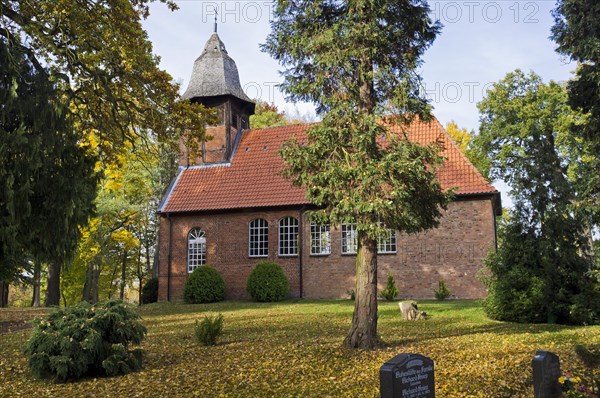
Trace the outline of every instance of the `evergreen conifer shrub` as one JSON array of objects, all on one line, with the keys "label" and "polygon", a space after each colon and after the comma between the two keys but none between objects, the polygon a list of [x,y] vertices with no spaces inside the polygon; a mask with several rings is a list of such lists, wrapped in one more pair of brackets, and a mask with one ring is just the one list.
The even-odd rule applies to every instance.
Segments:
[{"label": "evergreen conifer shrub", "polygon": [[186,302],[195,304],[200,303],[208,303],[222,301],[225,297],[226,286],[223,278],[217,270],[207,265],[204,265],[196,268],[189,276],[184,287],[184,298]]},{"label": "evergreen conifer shrub", "polygon": [[130,344],[139,344],[147,332],[146,328],[140,323],[138,314],[120,301],[109,301],[103,304],[92,305],[86,302],[64,309],[56,309],[46,319],[36,320],[36,325],[24,348],[24,352],[27,357],[29,367],[36,376],[42,378],[53,378],[60,381],[88,376],[103,375],[113,376],[139,370],[142,365],[142,353],[140,349],[130,350]]},{"label": "evergreen conifer shrub", "polygon": [[576,247],[568,247],[569,241],[548,242],[547,238],[538,236],[526,230],[522,224],[516,221],[511,221],[500,225],[499,234],[502,240],[497,252],[490,252],[485,262],[491,274],[483,279],[489,293],[483,303],[486,314],[493,319],[510,322],[531,323],[550,323],[588,325],[600,324],[600,289],[595,281],[585,271],[590,268],[588,262],[576,252]]},{"label": "evergreen conifer shrub", "polygon": [[144,285],[142,289],[141,300],[141,304],[147,304],[157,302],[158,298],[158,278],[150,278]]},{"label": "evergreen conifer shrub", "polygon": [[288,296],[289,288],[289,283],[287,277],[280,265],[274,262],[263,261],[258,263],[249,276],[247,283],[247,290],[250,295],[255,301],[264,302],[271,302],[283,300]]},{"label": "evergreen conifer shrub", "polygon": [[391,301],[393,300],[398,296],[399,292],[395,284],[395,281],[392,274],[388,272],[387,284],[385,289],[381,291],[381,296],[387,300],[387,301]]},{"label": "evergreen conifer shrub", "polygon": [[438,289],[434,290],[435,298],[438,300],[444,300],[449,297],[450,297],[451,293],[451,292],[447,287],[444,280],[440,278],[438,285]]}]

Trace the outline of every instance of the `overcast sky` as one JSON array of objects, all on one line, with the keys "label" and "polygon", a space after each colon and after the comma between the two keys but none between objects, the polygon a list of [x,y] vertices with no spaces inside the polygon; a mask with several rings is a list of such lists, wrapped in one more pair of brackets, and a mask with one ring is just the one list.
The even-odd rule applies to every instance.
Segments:
[{"label": "overcast sky", "polygon": [[[462,127],[478,130],[478,115],[476,104],[483,96],[486,86],[501,79],[510,71],[520,68],[526,71],[533,70],[545,80],[565,81],[570,77],[575,65],[554,52],[555,44],[548,39],[553,22],[551,11],[555,6],[555,1],[429,1],[433,17],[440,20],[444,26],[441,33],[425,54],[421,74],[424,78],[425,90],[431,99],[435,115],[443,125],[453,119]],[[189,81],[194,60],[198,57],[213,29],[215,6],[219,9],[218,32],[232,58],[236,61],[243,87],[250,98],[260,98],[274,103],[289,114],[309,112],[312,108],[305,104],[296,105],[287,103],[276,85],[281,81],[278,64],[259,49],[270,30],[269,22],[273,4],[268,1],[202,1],[186,0],[177,2],[180,9],[172,13],[163,3],[153,3],[151,13],[144,25],[154,46],[154,52],[161,57],[161,66],[186,88]]]}]

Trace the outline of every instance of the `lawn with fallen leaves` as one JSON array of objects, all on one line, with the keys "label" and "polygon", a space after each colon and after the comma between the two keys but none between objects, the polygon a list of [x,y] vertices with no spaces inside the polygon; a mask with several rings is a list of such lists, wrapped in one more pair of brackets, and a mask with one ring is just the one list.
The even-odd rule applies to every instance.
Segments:
[{"label": "lawn with fallen leaves", "polygon": [[[86,379],[59,384],[34,378],[28,369],[21,349],[32,329],[19,330],[0,334],[0,397],[292,397],[379,397],[379,369],[384,362],[401,353],[417,353],[433,358],[435,365],[436,397],[533,397],[531,362],[536,350],[545,349],[559,354],[562,369],[584,374],[573,350],[574,345],[600,343],[600,326],[580,327],[503,323],[487,319],[478,301],[422,301],[418,307],[430,315],[429,320],[403,321],[395,302],[379,302],[379,333],[386,346],[372,351],[348,350],[340,346],[349,327],[353,309],[352,301],[309,301],[301,300],[276,303],[228,302],[205,305],[160,303],[144,306],[139,311],[149,332],[141,346],[146,352],[144,370],[119,377]],[[203,347],[194,339],[194,322],[209,314],[224,314],[224,332],[217,346]],[[9,316],[11,321],[18,320],[18,311],[24,320],[41,313],[25,309],[0,309],[0,323]]]}]

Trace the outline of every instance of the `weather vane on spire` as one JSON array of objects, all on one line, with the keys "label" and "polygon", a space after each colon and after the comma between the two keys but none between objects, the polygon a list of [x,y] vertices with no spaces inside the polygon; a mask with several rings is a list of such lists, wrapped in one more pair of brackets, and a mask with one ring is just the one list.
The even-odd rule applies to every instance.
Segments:
[{"label": "weather vane on spire", "polygon": [[214,19],[214,33],[217,33],[217,18],[218,12],[217,7],[215,4],[214,11],[215,14]]}]

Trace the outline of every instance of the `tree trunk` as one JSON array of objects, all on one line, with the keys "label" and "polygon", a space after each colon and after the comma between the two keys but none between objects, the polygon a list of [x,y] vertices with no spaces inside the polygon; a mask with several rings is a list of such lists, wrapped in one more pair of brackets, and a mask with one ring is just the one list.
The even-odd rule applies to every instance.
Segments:
[{"label": "tree trunk", "polygon": [[82,301],[85,301],[89,303],[92,303],[92,293],[93,273],[94,271],[93,266],[93,262],[89,263],[87,267],[85,281],[82,293]]},{"label": "tree trunk", "polygon": [[33,284],[33,293],[31,307],[39,307],[41,299],[40,295],[41,281],[41,263],[36,261],[34,265]]},{"label": "tree trunk", "polygon": [[99,299],[99,289],[100,265],[100,259],[96,258],[93,262],[92,281],[91,292],[92,304],[94,304],[98,303]]},{"label": "tree trunk", "polygon": [[100,268],[98,264],[99,260],[95,257],[89,264],[86,273],[86,278],[82,294],[82,300],[94,304],[98,302],[98,287],[100,272]]},{"label": "tree trunk", "polygon": [[8,306],[9,283],[5,281],[0,281],[0,308],[3,308]]},{"label": "tree trunk", "polygon": [[593,229],[591,225],[591,221],[583,222],[583,231],[582,231],[584,243],[581,248],[583,256],[592,264],[592,268],[596,268],[596,257],[594,248]]},{"label": "tree trunk", "polygon": [[[146,273],[142,271],[142,261],[141,256],[142,254],[141,249],[138,252],[137,268],[138,286],[138,305],[141,306],[142,296],[143,280]],[[150,260],[148,255],[148,251],[146,249],[146,260],[147,266],[146,271],[149,271]]]},{"label": "tree trunk", "polygon": [[365,233],[358,232],[358,250],[356,262],[356,291],[355,305],[351,328],[347,336],[344,341],[344,345],[351,348],[372,349],[378,346],[380,342],[377,333],[377,320],[378,316],[377,297],[377,250],[376,241],[368,237]]},{"label": "tree trunk", "polygon": [[123,301],[125,296],[126,276],[127,256],[127,250],[125,249],[124,248],[123,253],[121,268],[121,275],[120,288],[120,292],[119,297],[121,301]]},{"label": "tree trunk", "polygon": [[48,266],[48,275],[46,296],[44,306],[48,307],[51,306],[58,306],[60,303],[60,271],[61,265],[57,262],[51,262]]}]

